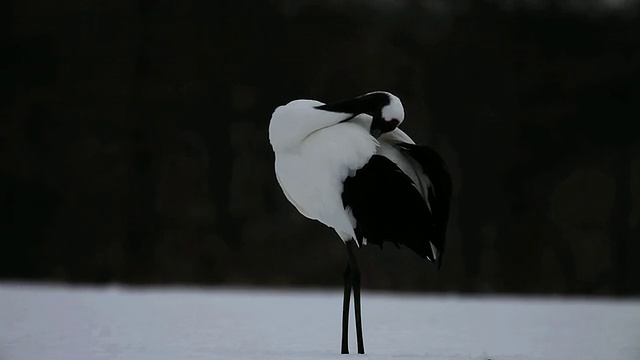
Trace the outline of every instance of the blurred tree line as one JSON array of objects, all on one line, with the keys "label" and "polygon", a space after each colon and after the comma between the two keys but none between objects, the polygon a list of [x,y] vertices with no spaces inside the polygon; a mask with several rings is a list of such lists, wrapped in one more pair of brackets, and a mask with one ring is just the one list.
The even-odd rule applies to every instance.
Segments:
[{"label": "blurred tree line", "polygon": [[267,130],[272,109],[297,97],[331,101],[375,90],[389,90],[403,99],[408,119],[402,127],[419,142],[430,144],[444,156],[454,177],[455,193],[446,258],[441,272],[407,251],[369,247],[359,250],[365,288],[417,290],[609,294],[640,294],[640,264],[631,257],[640,253],[640,10],[637,2],[615,2],[621,9],[597,2],[541,1],[292,1],[207,1],[197,0],[77,1],[9,0],[0,4],[0,90],[0,278],[45,281],[148,284],[173,283],[296,286],[331,286],[340,284],[346,259],[342,243],[330,229],[301,217],[285,199],[275,181]]}]

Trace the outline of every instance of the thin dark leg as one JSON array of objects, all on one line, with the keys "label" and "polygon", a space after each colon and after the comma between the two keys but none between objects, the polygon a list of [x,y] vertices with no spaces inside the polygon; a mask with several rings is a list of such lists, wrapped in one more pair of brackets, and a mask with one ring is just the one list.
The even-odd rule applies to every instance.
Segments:
[{"label": "thin dark leg", "polygon": [[351,269],[351,283],[353,288],[354,296],[354,305],[356,326],[358,353],[365,354],[362,328],[361,311],[360,290],[361,280],[359,268],[354,254],[352,248],[352,242],[347,243],[347,244],[347,250],[349,258],[349,262]]},{"label": "thin dark leg", "polygon": [[348,263],[344,273],[344,289],[343,306],[342,329],[342,343],[341,354],[349,354],[348,345],[348,328],[349,318],[350,302],[352,285],[351,282],[351,278],[350,263]]},{"label": "thin dark leg", "polygon": [[356,324],[357,338],[358,354],[364,354],[365,352],[364,347],[362,326],[361,313],[360,288],[360,275],[359,271],[356,271],[358,275],[354,275],[354,279],[353,284],[355,316]]}]

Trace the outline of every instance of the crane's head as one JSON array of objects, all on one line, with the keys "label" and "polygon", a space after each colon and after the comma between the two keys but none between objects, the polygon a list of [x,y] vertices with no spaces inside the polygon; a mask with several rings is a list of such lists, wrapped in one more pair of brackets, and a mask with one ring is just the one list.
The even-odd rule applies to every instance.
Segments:
[{"label": "crane's head", "polygon": [[332,112],[350,114],[354,117],[360,114],[369,114],[372,118],[370,133],[376,138],[382,134],[392,131],[400,125],[404,119],[404,108],[399,98],[389,92],[379,91],[375,91],[350,99],[343,100],[328,104],[324,104],[316,107],[318,109]]}]

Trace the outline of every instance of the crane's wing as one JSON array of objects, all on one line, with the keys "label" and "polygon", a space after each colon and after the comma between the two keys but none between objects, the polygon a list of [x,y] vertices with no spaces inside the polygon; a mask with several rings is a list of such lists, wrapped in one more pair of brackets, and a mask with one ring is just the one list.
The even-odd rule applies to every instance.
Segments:
[{"label": "crane's wing", "polygon": [[409,177],[392,161],[382,155],[374,155],[367,164],[345,180],[342,196],[343,204],[352,214],[356,221],[356,241],[362,242],[364,238],[368,242],[382,246],[384,241],[393,242],[396,246],[404,245],[422,257],[432,261],[436,261],[430,242],[436,236],[434,217],[422,196]]},{"label": "crane's wing", "polygon": [[449,218],[452,194],[453,187],[451,177],[443,160],[438,153],[429,147],[405,143],[399,143],[394,145],[404,154],[419,164],[421,168],[419,176],[426,176],[430,183],[426,197],[430,207],[433,219],[435,234],[435,238],[429,239],[440,253],[438,259],[438,267],[440,267],[445,247],[447,227]]}]

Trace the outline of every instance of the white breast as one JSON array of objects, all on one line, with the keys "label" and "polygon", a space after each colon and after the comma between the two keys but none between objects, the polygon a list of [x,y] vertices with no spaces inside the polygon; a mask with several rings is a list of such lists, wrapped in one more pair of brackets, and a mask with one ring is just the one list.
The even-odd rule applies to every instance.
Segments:
[{"label": "white breast", "polygon": [[354,227],[353,220],[345,210],[342,201],[343,182],[349,176],[366,164],[370,158],[376,151],[378,143],[367,130],[357,123],[344,122],[314,132],[305,139],[298,148],[283,152],[276,152],[276,160],[275,167],[278,180],[286,196],[299,212],[308,218],[317,220],[335,229],[345,241],[344,234],[354,238]]}]

